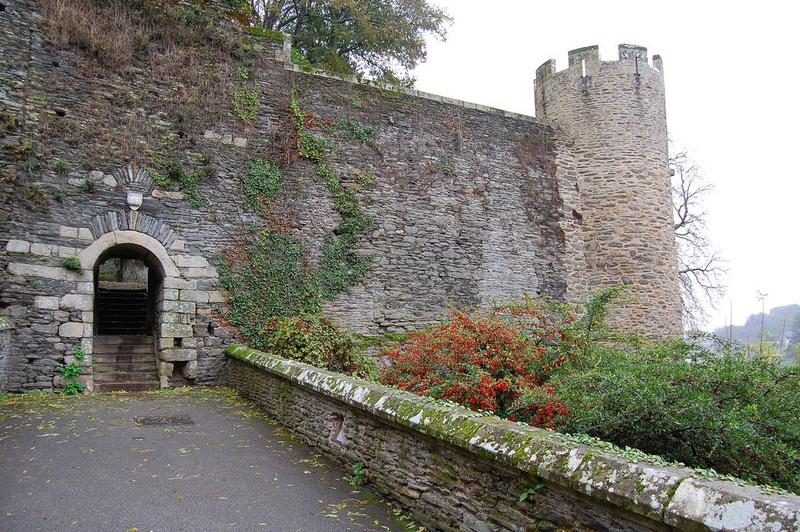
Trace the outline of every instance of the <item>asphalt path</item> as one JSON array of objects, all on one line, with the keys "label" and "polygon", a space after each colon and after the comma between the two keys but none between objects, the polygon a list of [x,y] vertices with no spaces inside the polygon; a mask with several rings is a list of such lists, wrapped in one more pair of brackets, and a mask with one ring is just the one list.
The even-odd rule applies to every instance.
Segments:
[{"label": "asphalt path", "polygon": [[250,403],[225,388],[194,387],[165,393],[97,394],[69,397],[50,394],[29,394],[8,397],[0,402],[0,531],[43,531],[315,531],[414,530],[414,524],[367,486],[354,488],[342,479],[348,473],[322,459],[308,447],[296,441]]}]

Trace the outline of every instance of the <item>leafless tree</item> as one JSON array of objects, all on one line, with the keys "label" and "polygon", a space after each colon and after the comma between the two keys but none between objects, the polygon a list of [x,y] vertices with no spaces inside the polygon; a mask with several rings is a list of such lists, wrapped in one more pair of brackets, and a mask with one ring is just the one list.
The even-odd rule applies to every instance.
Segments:
[{"label": "leafless tree", "polygon": [[698,166],[682,151],[670,157],[670,168],[673,174],[672,193],[674,212],[674,227],[678,251],[679,273],[684,321],[685,326],[689,329],[697,328],[707,317],[708,310],[715,308],[725,291],[724,278],[726,270],[719,252],[712,247],[708,239],[706,223],[706,212],[703,205],[705,198],[713,187],[706,182]]}]

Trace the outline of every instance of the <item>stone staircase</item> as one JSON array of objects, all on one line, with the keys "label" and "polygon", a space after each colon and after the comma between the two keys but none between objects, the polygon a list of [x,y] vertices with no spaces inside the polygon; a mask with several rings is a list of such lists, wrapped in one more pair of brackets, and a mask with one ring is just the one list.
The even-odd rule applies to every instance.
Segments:
[{"label": "stone staircase", "polygon": [[158,388],[159,384],[152,336],[138,335],[99,335],[94,338],[93,357],[93,370],[94,390],[99,392],[124,390],[129,391],[140,391]]}]

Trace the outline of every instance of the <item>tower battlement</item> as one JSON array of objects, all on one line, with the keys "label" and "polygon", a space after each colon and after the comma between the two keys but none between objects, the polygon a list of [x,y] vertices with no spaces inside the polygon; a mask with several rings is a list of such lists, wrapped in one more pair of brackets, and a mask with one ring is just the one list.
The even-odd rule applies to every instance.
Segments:
[{"label": "tower battlement", "polygon": [[549,59],[536,69],[536,85],[542,84],[552,77],[562,75],[573,75],[578,72],[581,77],[594,75],[604,64],[608,67],[619,67],[625,70],[640,74],[644,71],[658,72],[663,75],[663,62],[660,55],[652,55],[652,64],[649,60],[647,48],[639,45],[629,44],[619,44],[618,49],[618,60],[602,61],[598,45],[594,45],[575,49],[568,51],[568,67],[560,71],[557,68],[557,63],[555,59]]}]

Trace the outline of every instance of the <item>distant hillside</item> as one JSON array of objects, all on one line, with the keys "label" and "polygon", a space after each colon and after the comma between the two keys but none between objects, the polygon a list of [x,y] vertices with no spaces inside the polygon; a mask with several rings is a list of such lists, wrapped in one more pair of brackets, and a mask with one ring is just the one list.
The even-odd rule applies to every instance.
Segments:
[{"label": "distant hillside", "polygon": [[[800,343],[800,305],[794,304],[773,308],[764,317],[764,339],[778,343],[778,351],[782,356],[785,363],[796,363],[794,346]],[[719,328],[714,331],[718,336],[735,340],[744,344],[754,344],[759,342],[762,324],[762,313],[750,315],[744,325],[735,325],[729,328],[725,327]]]}]

